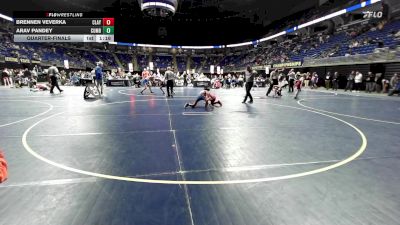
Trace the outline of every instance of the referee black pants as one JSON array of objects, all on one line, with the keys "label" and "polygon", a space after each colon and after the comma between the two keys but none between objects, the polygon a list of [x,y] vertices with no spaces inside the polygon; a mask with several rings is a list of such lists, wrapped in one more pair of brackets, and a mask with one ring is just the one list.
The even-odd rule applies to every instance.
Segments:
[{"label": "referee black pants", "polygon": [[61,90],[59,86],[57,81],[57,77],[55,76],[50,76],[51,82],[51,86],[50,93],[53,93],[54,87],[58,87],[57,88],[61,93]]},{"label": "referee black pants", "polygon": [[172,96],[173,92],[174,83],[173,80],[168,80],[167,83],[167,93],[168,97]]},{"label": "referee black pants", "polygon": [[254,84],[253,82],[246,82],[245,86],[246,90],[246,95],[244,100],[242,101],[245,102],[246,102],[248,97],[250,98],[250,102],[253,102],[253,98],[250,92]]},{"label": "referee black pants", "polygon": [[273,79],[271,84],[270,85],[268,90],[266,94],[266,96],[268,96],[272,90],[274,85],[278,85],[278,79]]}]

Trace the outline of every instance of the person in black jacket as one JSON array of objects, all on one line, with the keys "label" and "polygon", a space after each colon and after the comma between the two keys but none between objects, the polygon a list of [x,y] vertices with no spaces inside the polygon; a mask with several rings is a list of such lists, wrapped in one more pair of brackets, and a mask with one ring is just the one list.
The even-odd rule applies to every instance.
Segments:
[{"label": "person in black jacket", "polygon": [[377,74],[376,73],[375,82],[375,89],[377,93],[381,93],[382,89],[382,83],[383,77],[381,73]]},{"label": "person in black jacket", "polygon": [[326,76],[325,77],[325,87],[328,91],[330,89],[331,85],[332,75],[331,77],[331,72],[327,72]]},{"label": "person in black jacket", "polygon": [[184,86],[187,87],[188,85],[187,78],[188,74],[184,73],[183,76],[184,82]]},{"label": "person in black jacket", "polygon": [[344,91],[346,92],[347,90],[352,91],[354,82],[355,75],[355,71],[352,71],[347,77],[347,82],[346,87]]},{"label": "person in black jacket", "polygon": [[371,73],[373,72],[368,72],[366,79],[366,93],[370,93],[374,91],[375,87],[375,78],[373,74]]},{"label": "person in black jacket", "polygon": [[252,70],[250,66],[248,66],[245,72],[245,82],[246,82],[245,86],[246,90],[246,95],[242,103],[246,103],[248,96],[250,99],[249,103],[253,103],[253,98],[250,92],[254,84],[254,78],[256,74],[256,72]]},{"label": "person in black jacket", "polygon": [[335,72],[332,78],[332,89],[335,91],[337,91],[339,86],[339,76],[338,72]]}]

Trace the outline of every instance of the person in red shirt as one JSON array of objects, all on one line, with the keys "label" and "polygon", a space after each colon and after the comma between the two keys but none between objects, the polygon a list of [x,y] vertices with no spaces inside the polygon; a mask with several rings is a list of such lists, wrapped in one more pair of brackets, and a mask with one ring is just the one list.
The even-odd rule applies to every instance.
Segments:
[{"label": "person in red shirt", "polygon": [[8,175],[7,170],[7,163],[2,152],[0,150],[0,183],[4,182],[7,178]]},{"label": "person in red shirt", "polygon": [[[184,107],[185,109],[190,106],[190,107],[195,108],[197,106],[198,102],[202,101],[206,101],[207,102],[206,100],[207,96],[207,92],[208,93],[210,89],[206,87],[206,88],[199,93],[199,95],[194,103],[185,103]],[[206,109],[207,107],[207,103],[206,104]]]},{"label": "person in red shirt", "polygon": [[213,107],[215,104],[219,104],[222,108],[222,103],[215,95],[208,91],[206,93],[206,106],[207,108],[208,104],[211,104]]},{"label": "person in red shirt", "polygon": [[303,83],[303,77],[302,77],[299,75],[298,75],[296,80],[295,83],[296,90],[296,94],[294,98],[295,99],[297,99],[300,92],[301,92],[301,88]]}]

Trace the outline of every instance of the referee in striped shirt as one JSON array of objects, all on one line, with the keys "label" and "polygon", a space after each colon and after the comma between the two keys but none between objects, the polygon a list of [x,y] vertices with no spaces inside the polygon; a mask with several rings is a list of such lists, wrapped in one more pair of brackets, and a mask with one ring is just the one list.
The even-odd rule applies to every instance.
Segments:
[{"label": "referee in striped shirt", "polygon": [[167,97],[172,97],[173,99],[173,90],[175,78],[175,75],[173,71],[172,73],[171,67],[167,67],[167,71],[165,73],[165,79],[167,80],[166,84],[167,88]]}]

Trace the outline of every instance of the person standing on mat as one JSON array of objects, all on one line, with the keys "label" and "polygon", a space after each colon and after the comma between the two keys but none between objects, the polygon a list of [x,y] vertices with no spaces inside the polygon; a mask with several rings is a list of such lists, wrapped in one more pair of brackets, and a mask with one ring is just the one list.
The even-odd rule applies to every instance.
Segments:
[{"label": "person standing on mat", "polygon": [[102,62],[98,62],[96,67],[95,68],[95,84],[99,93],[100,96],[103,95],[103,64]]},{"label": "person standing on mat", "polygon": [[245,76],[246,82],[245,86],[246,90],[246,95],[242,103],[246,103],[248,96],[250,99],[249,103],[253,103],[253,98],[250,92],[254,84],[254,78],[256,74],[256,72],[252,70],[250,66],[248,66],[245,72]]},{"label": "person standing on mat", "polygon": [[144,88],[144,89],[139,93],[143,95],[143,93],[148,87],[150,91],[152,93],[153,93],[151,89],[150,76],[150,72],[146,69],[144,69],[143,73],[142,71],[142,76]]},{"label": "person standing on mat", "polygon": [[301,91],[301,89],[303,82],[303,78],[299,75],[297,75],[297,76],[294,86],[295,84],[296,89],[296,93],[294,99],[298,99],[298,96]]},{"label": "person standing on mat", "polygon": [[289,92],[294,92],[294,86],[296,73],[295,73],[294,69],[291,69],[288,74],[289,84],[289,91],[287,92],[291,93]]},{"label": "person standing on mat", "polygon": [[58,87],[57,88],[61,94],[64,91],[60,89],[60,88],[57,81],[57,75],[59,75],[59,72],[56,66],[56,64],[53,64],[53,66],[49,67],[48,72],[48,74],[50,78],[51,86],[50,90],[50,94],[54,94],[53,89],[54,91],[54,87]]},{"label": "person standing on mat", "polygon": [[362,84],[363,78],[363,74],[358,71],[356,71],[356,75],[354,79],[355,85],[355,92],[360,92]]},{"label": "person standing on mat", "polygon": [[332,88],[335,92],[336,91],[338,90],[339,82],[339,76],[338,72],[334,72],[334,74],[332,78]]},{"label": "person standing on mat", "polygon": [[183,74],[184,84],[183,84],[186,88],[188,85],[187,78],[189,74],[185,73]]},{"label": "person standing on mat", "polygon": [[170,67],[167,67],[167,71],[165,73],[165,77],[167,84],[167,97],[172,97],[173,99],[173,90],[175,78],[175,76],[174,72],[172,72]]},{"label": "person standing on mat", "polygon": [[215,94],[212,94],[209,90],[208,88],[208,91],[206,93],[206,103],[205,107],[207,108],[210,103],[213,107],[214,106],[217,104],[219,104],[220,107],[222,107],[222,102],[217,98]]},{"label": "person standing on mat", "polygon": [[353,90],[353,86],[355,75],[355,71],[352,71],[347,77],[347,82],[346,87],[344,91],[346,92],[347,90],[351,91]]},{"label": "person standing on mat", "polygon": [[278,75],[277,70],[275,70],[271,72],[270,79],[273,81],[269,83],[271,84],[270,85],[268,90],[266,94],[266,96],[268,96],[272,90],[274,86],[279,85]]},{"label": "person standing on mat", "polygon": [[165,76],[160,73],[157,74],[157,79],[155,80],[158,80],[158,84],[160,88],[161,92],[162,90],[163,95],[165,95],[165,93],[163,89],[164,86],[165,88]]}]

